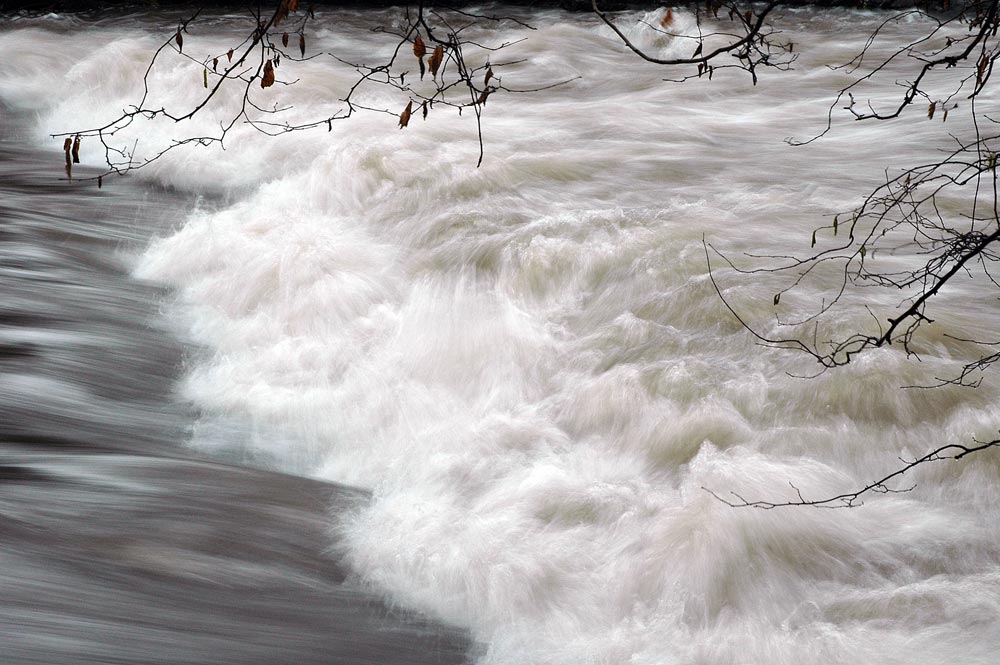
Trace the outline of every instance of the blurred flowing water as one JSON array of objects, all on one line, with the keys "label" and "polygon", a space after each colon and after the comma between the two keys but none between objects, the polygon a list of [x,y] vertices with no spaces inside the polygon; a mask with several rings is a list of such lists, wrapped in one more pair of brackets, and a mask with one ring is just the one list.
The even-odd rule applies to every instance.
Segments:
[{"label": "blurred flowing water", "polygon": [[[5,104],[3,262],[2,493],[6,538],[2,622],[11,662],[147,662],[131,651],[111,658],[119,642],[162,645],[150,662],[364,662],[449,662],[469,657],[481,663],[994,663],[1000,650],[1000,462],[995,452],[919,470],[913,492],[875,497],[858,510],[736,510],[715,500],[703,488],[755,498],[829,495],[855,488],[942,443],[993,435],[998,423],[998,383],[989,377],[979,389],[900,390],[956,369],[964,351],[946,333],[996,331],[1000,316],[972,282],[959,284],[936,307],[920,363],[888,348],[809,381],[810,359],[758,346],[725,309],[709,279],[702,236],[729,255],[805,253],[813,229],[854,205],[885,172],[933,156],[966,121],[927,122],[924,108],[880,125],[837,121],[828,137],[801,148],[783,141],[821,132],[833,92],[851,79],[827,66],[851,59],[885,15],[845,10],[788,12],[784,29],[802,55],[791,73],[766,72],[758,86],[736,73],[678,85],[662,82],[668,72],[635,60],[593,17],[550,11],[525,16],[538,30],[500,23],[476,38],[512,42],[503,82],[523,89],[574,78],[547,93],[490,97],[482,129],[487,158],[480,169],[474,120],[438,109],[401,132],[387,114],[362,115],[324,130],[268,138],[240,125],[219,149],[179,149],[126,181],[60,183],[61,157],[48,133],[98,125],[134,100],[150,53],[173,29],[177,15],[15,18],[0,33],[0,95]],[[325,118],[353,79],[351,70],[325,57],[278,69],[300,82],[254,95],[291,106],[287,120]],[[395,45],[367,28],[393,18],[388,12],[322,12],[309,35],[309,48],[371,63]],[[722,292],[763,330],[776,328],[771,300],[781,281],[716,267]],[[152,79],[157,104],[190,105],[203,91],[201,65],[168,57]],[[236,17],[216,16],[184,38],[194,58],[228,49],[241,29]],[[852,293],[829,335],[871,325],[863,304],[887,308],[898,294]],[[617,19],[645,48],[667,55],[682,47],[644,27],[660,15],[631,12]],[[781,299],[788,318],[829,296],[833,283],[819,278]],[[172,123],[151,122],[130,134],[152,151],[179,135]],[[214,130],[239,101],[235,96],[205,109],[188,133]],[[897,92],[892,71],[867,92],[885,100]],[[887,27],[889,40],[919,31],[917,18]],[[372,105],[403,107],[397,93],[373,90]],[[473,649],[455,629],[435,627],[403,610],[470,631]],[[677,29],[694,30],[693,17],[677,11]],[[84,144],[84,161],[98,167],[101,156]],[[400,609],[390,613],[360,589]]]}]

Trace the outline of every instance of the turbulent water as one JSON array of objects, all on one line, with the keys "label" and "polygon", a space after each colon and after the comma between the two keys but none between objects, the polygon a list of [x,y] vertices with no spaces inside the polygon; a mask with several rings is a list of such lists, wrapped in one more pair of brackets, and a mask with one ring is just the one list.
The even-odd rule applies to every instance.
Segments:
[{"label": "turbulent water", "polygon": [[[478,37],[519,42],[505,52],[504,84],[523,89],[573,79],[541,94],[495,94],[485,108],[481,168],[474,119],[439,108],[400,131],[395,118],[378,112],[273,139],[238,125],[221,149],[189,146],[172,152],[132,178],[178,197],[165,229],[134,260],[134,275],[170,289],[161,301],[167,321],[190,345],[178,391],[198,412],[189,446],[200,455],[369,490],[371,499],[329,518],[327,537],[359,581],[391,602],[470,631],[478,663],[994,663],[1000,650],[1000,460],[994,452],[920,469],[913,492],[876,496],[854,510],[729,508],[702,488],[773,500],[830,495],[856,488],[942,443],[990,436],[1000,419],[997,382],[988,378],[979,389],[900,390],[955,369],[963,351],[945,333],[996,331],[1000,315],[971,280],[941,297],[920,363],[891,347],[818,377],[808,356],[758,346],[725,307],[709,280],[703,237],[728,255],[806,253],[813,229],[855,204],[886,171],[933,155],[965,121],[929,122],[922,108],[886,124],[838,122],[823,140],[795,148],[782,139],[811,137],[824,128],[826,109],[850,73],[826,67],[852,58],[882,14],[839,11],[789,13],[782,24],[800,56],[792,72],[764,71],[759,86],[737,73],[679,84],[663,82],[669,71],[636,60],[591,16],[539,11],[527,17],[536,30],[504,22]],[[150,53],[173,29],[176,18],[146,15],[93,21],[61,16],[11,20],[0,35],[0,97],[28,123],[21,140],[47,150],[62,146],[47,134],[101,124],[135,100]],[[291,106],[291,122],[328,117],[357,74],[328,56],[299,65],[283,63],[278,74],[301,79],[254,97]],[[372,62],[394,45],[385,35],[366,30],[391,14],[332,12],[318,15],[308,48]],[[739,275],[717,260],[715,276],[727,299],[763,331],[776,328],[772,300],[781,278]],[[201,64],[168,56],[152,79],[155,102],[182,108],[203,93]],[[145,122],[130,136],[151,151],[181,134],[214,131],[238,99],[207,107],[189,127]],[[228,48],[240,28],[235,18],[219,17],[191,30],[184,48],[197,59]],[[870,290],[848,295],[830,334],[872,325],[864,304],[891,306],[899,296]],[[644,47],[663,55],[681,48],[642,24],[661,15],[633,12],[617,19]],[[815,280],[781,301],[787,318],[828,298],[834,283]],[[373,91],[372,104],[399,111],[406,100],[393,90]],[[884,48],[921,28],[915,20],[890,27]],[[891,72],[867,91],[881,99],[899,92]],[[84,163],[98,166],[102,156],[85,142]],[[678,11],[678,24],[693,30],[692,18]],[[55,179],[62,155],[52,152]]]}]

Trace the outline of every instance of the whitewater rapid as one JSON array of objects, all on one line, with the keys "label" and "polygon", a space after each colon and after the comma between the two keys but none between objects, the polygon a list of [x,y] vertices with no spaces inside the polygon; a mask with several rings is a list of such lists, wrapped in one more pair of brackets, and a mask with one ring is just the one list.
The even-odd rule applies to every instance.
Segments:
[{"label": "whitewater rapid", "polygon": [[[996,379],[976,389],[899,390],[946,372],[959,352],[944,333],[968,329],[997,330],[1000,316],[970,284],[935,309],[937,326],[920,363],[889,347],[811,380],[793,377],[816,371],[809,357],[760,347],[728,312],[709,280],[703,237],[729,255],[805,253],[813,230],[858,201],[883,173],[947,145],[947,127],[926,121],[922,108],[886,124],[837,122],[828,137],[801,148],[783,141],[821,132],[833,92],[849,79],[826,66],[852,58],[882,14],[838,11],[789,13],[785,30],[802,52],[793,72],[765,72],[758,87],[737,73],[676,85],[661,68],[637,61],[592,16],[538,11],[527,17],[537,30],[503,23],[489,37],[525,41],[511,47],[505,81],[525,87],[575,79],[546,93],[492,96],[483,119],[484,162],[479,169],[475,122],[440,109],[402,131],[389,115],[365,114],[317,131],[269,138],[239,126],[222,150],[196,147],[178,150],[136,175],[187,195],[192,208],[136,259],[136,274],[172,287],[167,313],[194,347],[180,390],[201,412],[191,445],[222,458],[369,489],[372,501],[355,513],[330,519],[356,575],[393,601],[471,630],[485,664],[994,663],[1000,650],[1000,458],[992,453],[918,470],[913,492],[875,497],[856,510],[733,510],[702,488],[754,498],[791,498],[790,483],[816,498],[855,488],[944,442],[993,436],[1000,418]],[[136,16],[88,24],[66,17],[16,21],[0,37],[4,61],[0,90],[6,103],[37,114],[34,141],[56,149],[48,134],[104,121],[133,100],[150,52],[165,35],[155,17]],[[365,29],[388,14],[331,11],[318,16],[309,46],[350,57],[378,54],[393,44]],[[299,84],[274,91],[298,119],[321,116],[354,74],[327,57],[303,65]],[[715,265],[722,292],[766,331],[775,325],[771,304],[779,279],[741,275]],[[167,103],[188,104],[201,94],[201,69],[179,60],[154,78]],[[234,19],[220,17],[185,39],[191,52],[218,51],[236,33]],[[643,31],[640,12],[619,19],[645,46],[666,53],[674,46]],[[782,301],[791,312],[822,300],[831,284],[814,284]],[[180,128],[158,121],[141,127],[143,142],[167,142]],[[237,102],[233,99],[199,115],[194,127],[213,128]],[[860,307],[846,309],[835,331],[866,326],[870,316]],[[850,293],[847,302],[891,304],[896,294]],[[891,77],[871,94],[886,97],[894,92]],[[888,34],[908,35],[920,25],[902,24]]]}]

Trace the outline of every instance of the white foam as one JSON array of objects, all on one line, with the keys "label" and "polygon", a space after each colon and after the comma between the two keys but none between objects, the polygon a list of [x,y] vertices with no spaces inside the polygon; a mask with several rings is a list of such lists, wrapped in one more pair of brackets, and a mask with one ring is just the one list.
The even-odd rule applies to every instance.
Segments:
[{"label": "white foam", "polygon": [[[787,376],[811,368],[806,359],[760,348],[729,316],[706,277],[702,232],[728,251],[804,251],[821,214],[848,205],[887,164],[878,145],[895,139],[898,125],[841,128],[828,140],[794,151],[781,138],[815,130],[837,74],[825,69],[827,32],[837,26],[837,52],[862,40],[873,19],[839,13],[830,20],[805,15],[789,32],[806,50],[798,73],[766,77],[757,90],[735,76],[674,87],[661,84],[662,70],[638,65],[589,18],[544,16],[520,51],[531,59],[506,75],[512,85],[582,73],[587,78],[547,94],[490,98],[484,125],[486,160],[478,171],[474,125],[438,113],[400,132],[386,115],[363,116],[325,131],[267,139],[242,127],[225,152],[190,148],[159,164],[150,177],[193,192],[246,190],[235,204],[199,210],[144,256],[138,274],[173,285],[194,338],[210,350],[189,373],[182,390],[206,412],[199,445],[237,450],[278,468],[370,488],[372,505],[338,525],[359,575],[398,601],[468,627],[488,646],[482,663],[886,663],[990,662],[1000,647],[996,465],[987,457],[970,460],[962,470],[926,469],[914,493],[884,496],[855,511],[730,509],[701,488],[772,500],[795,496],[790,482],[810,496],[837,494],[952,436],[986,435],[997,417],[995,386],[976,393],[897,391],[945,365],[947,346],[918,366],[892,348],[810,382]],[[152,41],[137,30],[123,30],[112,43],[103,32],[75,36],[54,54],[31,51],[29,73],[66,68],[84,52],[67,77],[75,89],[104,70],[101,95],[123,100]],[[349,78],[325,60],[300,85],[281,91],[304,114],[315,113]],[[43,131],[107,114],[108,102],[79,92],[41,102]],[[723,288],[767,326],[773,284],[724,272]],[[179,105],[198,93],[183,65],[158,78]],[[940,128],[920,124],[896,148],[914,156],[941,140]],[[43,94],[45,86],[8,70],[3,93],[20,99]],[[363,51],[375,36],[329,28],[325,37]],[[38,35],[17,32],[0,37],[0,49],[32,49]],[[235,440],[218,434],[233,422],[249,423]],[[351,14],[334,20],[358,28],[367,19]],[[944,309],[936,317],[944,325],[963,314]],[[675,9],[677,25],[690,30],[690,15]],[[222,108],[205,115],[206,127],[224,115]],[[820,298],[819,283],[801,302]],[[167,128],[148,129],[163,141]]]}]

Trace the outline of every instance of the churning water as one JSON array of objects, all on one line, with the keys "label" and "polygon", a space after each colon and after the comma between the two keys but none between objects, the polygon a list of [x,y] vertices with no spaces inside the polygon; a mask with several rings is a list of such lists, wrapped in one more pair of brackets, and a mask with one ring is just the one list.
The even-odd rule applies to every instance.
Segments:
[{"label": "churning water", "polygon": [[[702,489],[768,499],[830,495],[862,486],[910,457],[951,441],[991,436],[1000,420],[995,379],[976,389],[900,390],[954,369],[963,352],[945,333],[997,331],[1000,315],[970,281],[937,302],[921,363],[890,347],[811,380],[792,377],[814,371],[808,357],[759,347],[725,308],[710,282],[702,236],[728,255],[807,253],[812,230],[853,205],[889,170],[909,165],[948,145],[965,120],[928,121],[922,108],[880,125],[837,121],[828,137],[800,148],[783,141],[821,132],[835,90],[850,80],[847,72],[826,67],[852,58],[883,15],[840,11],[787,13],[782,26],[801,54],[792,73],[764,72],[760,84],[727,72],[679,85],[662,81],[673,74],[632,57],[592,16],[540,11],[528,17],[537,30],[501,23],[480,38],[520,42],[505,51],[504,84],[525,88],[574,79],[544,93],[493,96],[485,109],[481,169],[474,120],[437,108],[402,131],[388,114],[363,114],[320,130],[269,138],[240,125],[224,149],[191,147],[172,152],[136,177],[182,196],[171,224],[135,261],[136,276],[169,287],[166,318],[193,344],[179,390],[200,411],[190,446],[222,459],[367,489],[371,500],[330,518],[329,536],[360,580],[392,602],[470,630],[482,664],[995,663],[1000,653],[1000,459],[994,452],[920,469],[913,492],[876,497],[857,510],[731,509]],[[41,149],[59,148],[46,134],[102,124],[135,99],[150,52],[172,32],[176,17],[146,16],[87,21],[63,17],[11,21],[0,37],[2,99],[33,125],[25,135]],[[356,75],[330,57],[278,69],[300,82],[255,96],[291,107],[289,121],[327,117]],[[371,63],[395,45],[369,28],[391,14],[332,12],[318,16],[308,47]],[[722,292],[762,331],[775,329],[772,297],[781,280],[742,275],[715,265]],[[201,65],[169,56],[153,80],[157,104],[190,105],[203,92]],[[159,122],[140,124],[131,136],[152,151],[180,134],[214,130],[238,101],[234,98],[204,110],[192,129]],[[239,25],[223,16],[191,29],[184,48],[197,59],[230,47]],[[850,295],[830,334],[872,325],[864,303],[885,309],[899,296],[871,291]],[[832,284],[818,281],[781,300],[788,317],[828,298]],[[618,19],[647,49],[666,54],[679,47],[649,31],[636,11]],[[867,90],[883,100],[898,92],[893,71]],[[372,92],[374,103],[401,110],[406,98],[386,89]],[[886,45],[921,28],[917,19],[889,27]],[[83,160],[97,166],[101,156],[84,144]]]}]

